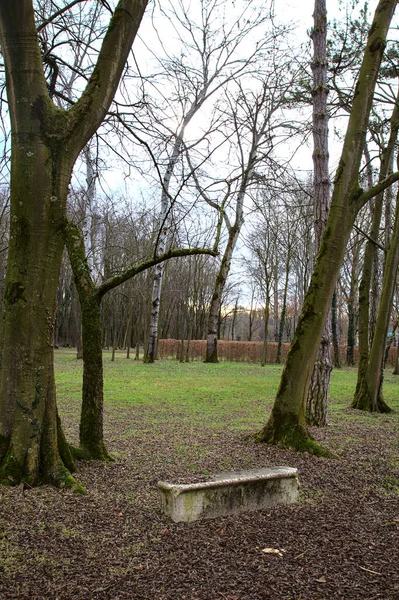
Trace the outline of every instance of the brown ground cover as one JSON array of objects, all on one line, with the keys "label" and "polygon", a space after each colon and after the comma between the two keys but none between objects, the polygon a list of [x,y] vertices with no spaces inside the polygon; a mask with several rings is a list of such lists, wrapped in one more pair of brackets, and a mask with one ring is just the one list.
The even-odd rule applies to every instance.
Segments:
[{"label": "brown ground cover", "polygon": [[[267,600],[392,600],[399,597],[399,550],[398,437],[394,418],[380,416],[350,420],[351,410],[347,409],[348,420],[314,433],[318,440],[326,443],[341,456],[339,460],[326,460],[255,444],[242,431],[234,432],[213,427],[208,430],[192,427],[188,421],[171,419],[167,407],[160,405],[154,419],[154,408],[109,408],[107,416],[107,436],[110,448],[118,455],[114,464],[82,463],[78,476],[88,491],[83,497],[45,487],[37,489],[0,488],[0,599],[5,600]],[[172,524],[160,512],[156,484],[159,479],[187,480],[224,470],[232,465],[237,469],[282,464],[297,467],[300,473],[301,495],[299,504],[190,524]],[[264,553],[265,547],[280,550],[279,554]]]}]

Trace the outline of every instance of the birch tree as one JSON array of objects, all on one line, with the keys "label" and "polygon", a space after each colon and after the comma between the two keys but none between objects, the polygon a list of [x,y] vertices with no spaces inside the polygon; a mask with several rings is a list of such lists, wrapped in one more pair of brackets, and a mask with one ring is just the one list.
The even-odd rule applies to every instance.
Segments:
[{"label": "birch tree", "polygon": [[[256,61],[272,48],[278,31],[273,29],[268,31],[265,26],[268,22],[269,8],[261,11],[254,10],[250,3],[231,5],[231,11],[226,12],[226,2],[217,0],[210,2],[201,0],[188,14],[188,5],[181,1],[176,4],[166,3],[163,9],[183,46],[180,56],[175,55],[160,62],[165,71],[168,86],[174,81],[174,86],[167,98],[166,114],[170,114],[170,108],[175,111],[174,120],[179,126],[170,125],[167,132],[169,152],[164,165],[159,160],[159,167],[162,172],[160,202],[159,225],[156,252],[162,255],[166,250],[169,236],[172,210],[177,192],[185,182],[176,171],[187,143],[192,147],[206,139],[219,124],[211,121],[207,128],[203,126],[199,141],[187,135],[187,130],[197,114],[232,81],[239,81],[241,77],[255,70]],[[161,295],[164,265],[160,263],[155,270],[151,306],[149,342],[145,360],[151,363],[155,360],[158,335]],[[152,118],[153,122],[165,124],[166,120],[164,114],[160,115],[155,111]],[[252,38],[259,35],[256,44]],[[208,111],[214,114],[209,106]]]}]

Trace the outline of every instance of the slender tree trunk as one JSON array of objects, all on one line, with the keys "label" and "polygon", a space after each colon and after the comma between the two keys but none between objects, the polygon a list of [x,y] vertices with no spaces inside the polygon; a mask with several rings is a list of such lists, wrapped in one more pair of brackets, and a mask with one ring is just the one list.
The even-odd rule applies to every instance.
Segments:
[{"label": "slender tree trunk", "polygon": [[278,271],[277,264],[275,268],[274,279],[274,286],[273,305],[273,309],[274,331],[274,341],[278,343],[279,333],[279,314],[278,281]]},{"label": "slender tree trunk", "polygon": [[[162,183],[161,202],[160,231],[156,251],[158,255],[166,253],[169,230],[169,220],[171,208],[171,204],[169,192],[171,182],[176,165],[183,147],[185,131],[190,122],[202,105],[205,100],[208,85],[206,82],[202,89],[198,90],[195,100],[191,105],[184,118],[180,128],[176,135],[170,159],[168,163]],[[150,323],[149,331],[148,348],[145,356],[144,361],[148,363],[155,363],[158,338],[159,320],[162,286],[165,264],[160,262],[155,268],[152,295]]]},{"label": "slender tree trunk", "polygon": [[239,228],[235,226],[230,228],[229,234],[225,250],[220,267],[219,272],[216,278],[214,290],[211,300],[208,321],[207,343],[205,363],[218,363],[217,345],[219,316],[221,305],[223,290],[229,273],[233,252],[238,238]]},{"label": "slender tree trunk", "polygon": [[397,200],[394,227],[387,254],[385,265],[381,297],[375,332],[367,366],[363,377],[358,386],[352,407],[372,412],[390,412],[391,410],[381,397],[385,349],[390,318],[392,307],[392,303],[399,261],[399,196]]},{"label": "slender tree trunk", "polygon": [[[315,246],[318,251],[327,219],[330,200],[329,160],[328,141],[328,118],[327,98],[328,94],[327,79],[327,13],[325,0],[315,0],[314,11],[314,27],[311,35],[314,49],[312,66],[313,78],[313,88],[312,92],[313,104],[313,138],[314,148],[313,155],[314,177],[314,208]],[[327,425],[328,394],[332,367],[330,344],[331,337],[330,318],[327,316],[318,354],[309,387],[306,409],[306,419],[308,424],[322,426]]]},{"label": "slender tree trunk", "polygon": [[319,252],[316,259],[315,266],[302,311],[285,365],[270,419],[256,437],[260,441],[281,445],[324,455],[329,453],[312,439],[306,428],[305,408],[308,389],[325,323],[348,240],[358,211],[374,196],[397,179],[397,174],[366,192],[362,191],[359,187],[358,177],[374,90],[388,30],[396,5],[396,0],[380,0],[375,12],[358,78],[341,157],[335,180],[330,211]]},{"label": "slender tree trunk", "polygon": [[395,375],[399,375],[399,343],[397,343],[396,348],[396,356],[394,369],[393,374]]},{"label": "slender tree trunk", "polygon": [[82,457],[88,460],[110,460],[110,456],[106,449],[103,437],[103,373],[101,323],[101,301],[90,272],[86,256],[83,237],[76,227],[69,225],[67,229],[66,243],[81,306],[83,359],[83,376],[80,427],[80,446]]},{"label": "slender tree trunk", "polygon": [[267,362],[268,339],[268,324],[269,320],[270,302],[269,297],[267,294],[264,315],[265,322],[264,329],[264,339],[262,353],[262,357],[261,366],[265,366]]},{"label": "slender tree trunk", "polygon": [[[378,277],[378,268],[377,261],[378,257],[376,244],[378,238],[383,206],[383,192],[375,198],[374,202],[371,227],[369,233],[369,238],[366,244],[364,255],[362,275],[359,287],[359,342],[358,349],[359,353],[357,383],[354,404],[358,402],[357,398],[367,369],[369,354],[375,330],[375,321],[374,314],[376,314],[378,302],[378,284],[371,285],[373,278]],[[379,180],[383,180],[386,176],[391,165],[399,127],[399,107],[397,103],[393,110],[390,122],[391,128],[389,140],[386,148],[382,155]]]},{"label": "slender tree trunk", "polygon": [[332,338],[334,353],[334,368],[341,368],[339,348],[338,321],[337,323],[337,292],[336,287],[333,294],[332,302],[331,317],[331,322]]},{"label": "slender tree trunk", "polygon": [[355,336],[355,321],[354,292],[351,288],[348,304],[348,322],[347,343],[346,364],[349,366],[354,366],[355,362],[354,358]]},{"label": "slender tree trunk", "polygon": [[281,355],[283,334],[285,325],[286,308],[288,288],[289,274],[289,269],[290,263],[289,252],[286,265],[286,273],[283,294],[283,300],[282,309],[280,317],[279,333],[278,338],[278,346],[277,351],[276,364],[281,364]]}]

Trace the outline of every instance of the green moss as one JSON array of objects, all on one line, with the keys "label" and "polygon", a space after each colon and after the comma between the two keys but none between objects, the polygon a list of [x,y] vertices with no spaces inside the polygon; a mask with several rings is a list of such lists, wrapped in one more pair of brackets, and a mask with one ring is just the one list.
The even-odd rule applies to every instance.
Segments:
[{"label": "green moss", "polygon": [[15,304],[20,300],[26,302],[26,298],[24,294],[25,290],[23,283],[18,281],[14,281],[7,285],[4,293],[4,297],[6,304],[11,305]]},{"label": "green moss", "polygon": [[15,458],[13,451],[12,445],[9,444],[7,451],[2,461],[0,468],[0,483],[4,485],[11,485],[11,486],[19,484],[23,479],[23,469]]},{"label": "green moss", "polygon": [[85,494],[85,488],[75,480],[75,479],[65,467],[61,460],[58,462],[57,471],[55,477],[52,482],[56,487],[60,487],[78,494]]},{"label": "green moss", "polygon": [[10,440],[7,437],[0,435],[0,463],[1,463],[7,452],[9,445]]},{"label": "green moss", "polygon": [[309,433],[304,425],[300,424],[296,415],[289,413],[282,413],[274,407],[272,415],[264,428],[253,436],[256,442],[261,443],[266,443],[284,448],[291,449],[301,452],[306,452],[315,456],[337,458],[329,450],[316,442]]}]

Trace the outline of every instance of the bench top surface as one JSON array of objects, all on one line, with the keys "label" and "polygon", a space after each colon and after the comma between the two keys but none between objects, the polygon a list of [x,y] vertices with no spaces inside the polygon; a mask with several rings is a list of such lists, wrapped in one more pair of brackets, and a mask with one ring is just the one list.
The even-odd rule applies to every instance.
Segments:
[{"label": "bench top surface", "polygon": [[270,467],[246,470],[227,472],[223,472],[215,475],[205,481],[185,484],[177,484],[162,481],[158,482],[158,487],[166,491],[174,491],[178,492],[191,491],[207,488],[212,488],[263,480],[287,478],[292,478],[297,477],[298,472],[296,468],[282,467]]}]

